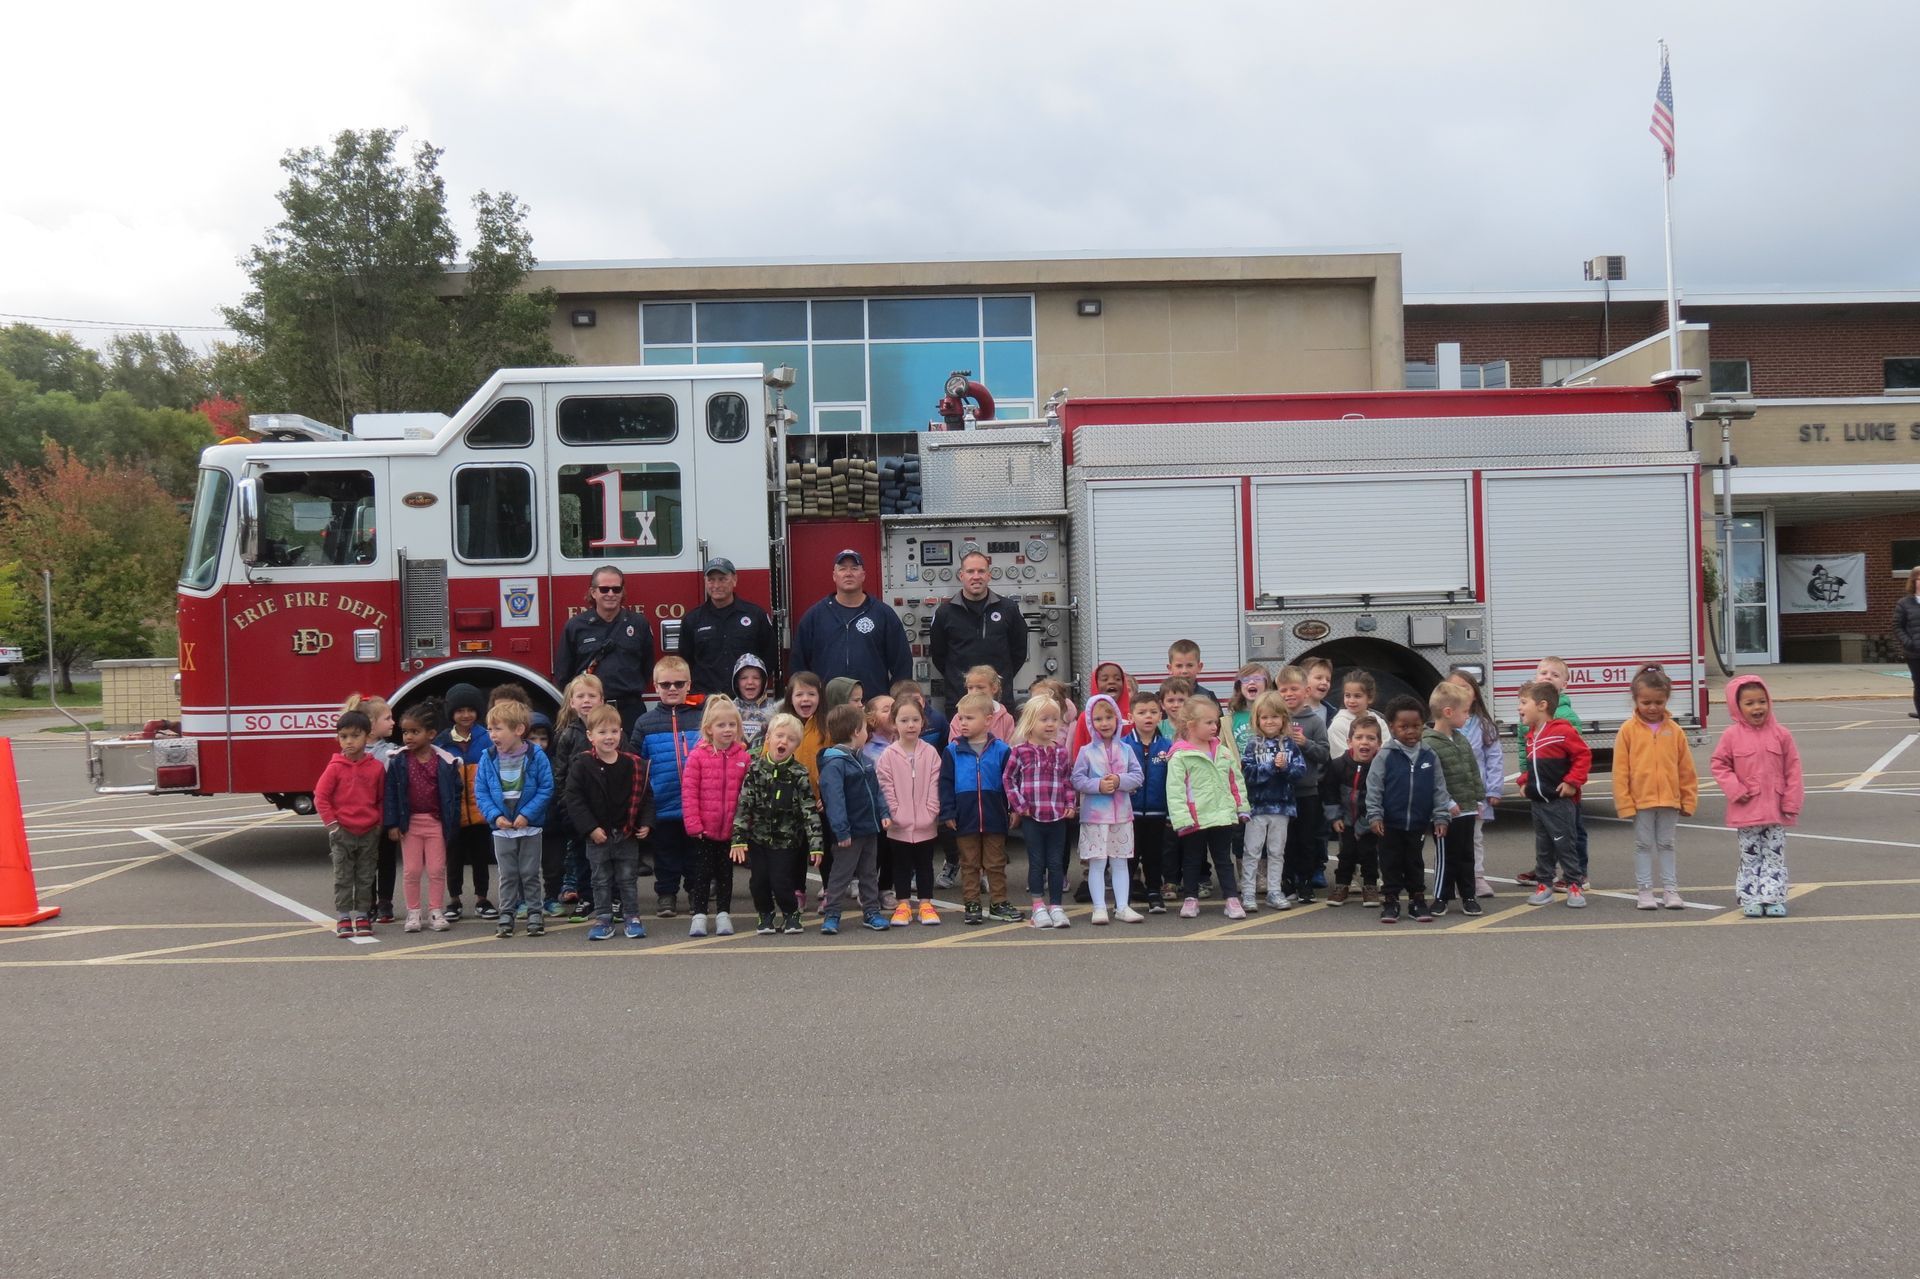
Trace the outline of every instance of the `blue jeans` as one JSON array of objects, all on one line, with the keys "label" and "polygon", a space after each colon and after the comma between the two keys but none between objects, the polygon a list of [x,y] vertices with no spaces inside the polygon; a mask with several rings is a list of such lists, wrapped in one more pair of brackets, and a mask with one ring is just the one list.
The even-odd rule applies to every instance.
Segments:
[{"label": "blue jeans", "polygon": [[1062,905],[1067,865],[1067,824],[1065,819],[1047,822],[1026,818],[1022,825],[1028,859],[1028,890],[1031,897],[1045,900],[1050,906]]}]

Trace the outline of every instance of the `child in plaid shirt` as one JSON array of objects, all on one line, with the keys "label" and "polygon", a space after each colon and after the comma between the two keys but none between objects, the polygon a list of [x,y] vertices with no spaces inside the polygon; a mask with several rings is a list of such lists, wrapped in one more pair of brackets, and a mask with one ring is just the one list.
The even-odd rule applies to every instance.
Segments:
[{"label": "child in plaid shirt", "polygon": [[1072,762],[1067,746],[1061,742],[1062,713],[1059,704],[1050,698],[1036,695],[1029,700],[1016,727],[1004,782],[1010,814],[1010,829],[1017,829],[1026,818],[1024,838],[1027,846],[1029,891],[1033,901],[1031,923],[1036,928],[1063,928],[1071,926],[1062,906],[1067,860],[1067,820],[1075,816],[1077,797],[1070,783]]}]

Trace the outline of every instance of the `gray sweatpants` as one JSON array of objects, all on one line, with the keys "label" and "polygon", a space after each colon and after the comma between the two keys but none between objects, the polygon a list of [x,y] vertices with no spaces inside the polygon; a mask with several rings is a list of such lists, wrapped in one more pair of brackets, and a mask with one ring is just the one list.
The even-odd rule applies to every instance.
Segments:
[{"label": "gray sweatpants", "polygon": [[1576,807],[1572,798],[1558,798],[1532,801],[1531,809],[1536,848],[1535,874],[1542,883],[1551,885],[1557,872],[1562,872],[1569,883],[1583,882],[1576,853]]},{"label": "gray sweatpants", "polygon": [[638,880],[639,852],[637,843],[631,836],[618,836],[601,845],[585,840],[585,851],[591,874],[591,892],[597,918],[608,923],[613,918],[612,903],[618,899],[627,915],[638,917],[639,911]]},{"label": "gray sweatpants", "polygon": [[377,827],[364,833],[356,834],[337,827],[329,830],[329,846],[334,875],[335,912],[337,917],[364,916],[371,914],[377,864],[378,847],[382,831]]},{"label": "gray sweatpants", "polygon": [[837,916],[849,886],[857,882],[859,899],[863,912],[869,914],[880,911],[880,898],[877,886],[877,835],[854,836],[849,847],[835,847],[830,878],[826,888],[826,914]]},{"label": "gray sweatpants", "polygon": [[542,862],[543,836],[539,829],[521,837],[509,838],[497,831],[493,834],[493,846],[497,870],[497,900],[505,921],[510,918],[517,904],[526,903],[529,924],[542,919],[544,899],[542,895]]},{"label": "gray sweatpants", "polygon": [[1660,886],[1665,889],[1677,889],[1677,865],[1675,841],[1679,812],[1677,808],[1638,808],[1634,818],[1636,885],[1638,889],[1649,890],[1653,887],[1654,860],[1658,854]]}]

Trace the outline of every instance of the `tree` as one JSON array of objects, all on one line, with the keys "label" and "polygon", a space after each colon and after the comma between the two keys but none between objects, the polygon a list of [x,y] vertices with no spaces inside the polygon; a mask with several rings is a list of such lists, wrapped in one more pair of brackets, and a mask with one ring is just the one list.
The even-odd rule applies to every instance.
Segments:
[{"label": "tree", "polygon": [[67,334],[57,334],[23,322],[0,328],[0,370],[45,392],[63,391],[85,400],[97,398],[105,386],[106,371],[97,355]]},{"label": "tree", "polygon": [[251,284],[240,305],[226,310],[227,321],[240,335],[241,358],[217,357],[223,384],[262,411],[302,412],[349,429],[355,412],[455,409],[496,366],[562,363],[547,332],[555,301],[552,291],[520,292],[533,261],[524,205],[510,194],[481,192],[473,201],[478,234],[467,272],[453,273],[460,244],[448,218],[438,149],[423,142],[401,156],[402,130],[342,131],[328,148],[312,147],[288,153],[281,162],[289,182],[279,194],[284,216],[242,262]]},{"label": "tree", "polygon": [[174,333],[131,332],[115,335],[106,347],[106,387],[128,393],[141,407],[188,410],[209,396],[212,389],[210,361]]},{"label": "tree", "polygon": [[17,645],[23,649],[24,660],[9,667],[7,675],[16,696],[22,699],[32,698],[39,675],[44,665],[44,642],[38,638],[40,632],[20,586],[20,567],[16,564],[0,564],[0,642]]},{"label": "tree", "polygon": [[6,477],[10,492],[0,503],[0,560],[16,563],[14,582],[32,613],[43,607],[42,570],[53,570],[54,660],[59,667],[60,691],[72,693],[72,665],[86,657],[134,657],[151,655],[156,637],[171,623],[174,584],[187,531],[179,505],[162,490],[149,471],[122,461],[93,466],[58,444],[48,443],[41,468],[14,467]]}]

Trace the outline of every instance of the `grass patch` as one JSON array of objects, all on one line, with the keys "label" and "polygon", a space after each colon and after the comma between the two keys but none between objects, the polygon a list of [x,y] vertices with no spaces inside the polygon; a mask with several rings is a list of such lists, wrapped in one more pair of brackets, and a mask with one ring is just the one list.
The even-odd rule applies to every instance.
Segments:
[{"label": "grass patch", "polygon": [[[36,687],[35,697],[23,699],[15,695],[11,684],[0,680],[0,711],[19,710],[39,710],[52,711],[44,681]],[[61,703],[68,707],[97,707],[102,704],[100,681],[76,681],[73,694],[60,693]]]},{"label": "grass patch", "polygon": [[[44,731],[59,733],[76,733],[82,731],[79,727],[72,724],[63,724]],[[101,731],[105,727],[103,721],[96,720],[87,723],[86,728],[93,731]]]}]

